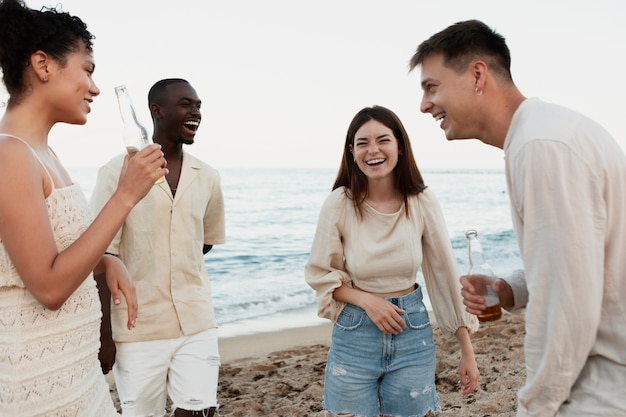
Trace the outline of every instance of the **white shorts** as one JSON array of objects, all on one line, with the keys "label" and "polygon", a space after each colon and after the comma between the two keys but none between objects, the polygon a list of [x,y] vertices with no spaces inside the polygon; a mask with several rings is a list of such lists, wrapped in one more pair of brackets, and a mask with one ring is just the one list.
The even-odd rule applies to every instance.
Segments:
[{"label": "white shorts", "polygon": [[169,394],[173,407],[193,411],[217,406],[217,389],[220,359],[218,348],[217,329],[210,329],[191,336],[182,336],[176,339],[171,339],[137,342],[116,343],[117,352],[113,373],[124,417],[163,417],[165,413],[166,398]]}]

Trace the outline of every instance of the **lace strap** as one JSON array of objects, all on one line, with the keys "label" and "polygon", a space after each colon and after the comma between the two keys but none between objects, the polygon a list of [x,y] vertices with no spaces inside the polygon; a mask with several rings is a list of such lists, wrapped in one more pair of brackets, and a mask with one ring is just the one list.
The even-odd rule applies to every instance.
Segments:
[{"label": "lace strap", "polygon": [[55,184],[53,179],[46,166],[45,165],[31,146],[25,141],[19,137],[16,136],[11,134],[4,133],[0,133],[0,136],[4,136],[11,137],[20,141],[29,148],[35,157],[39,162],[43,168],[47,175],[50,181],[52,189],[55,189]]}]

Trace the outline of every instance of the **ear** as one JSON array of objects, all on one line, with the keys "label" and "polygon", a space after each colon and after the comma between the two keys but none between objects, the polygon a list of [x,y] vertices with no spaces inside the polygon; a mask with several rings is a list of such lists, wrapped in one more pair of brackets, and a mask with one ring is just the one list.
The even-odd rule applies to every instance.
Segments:
[{"label": "ear", "polygon": [[162,116],[161,107],[157,104],[154,103],[150,105],[150,111],[151,115],[154,120],[160,119]]},{"label": "ear", "polygon": [[30,63],[36,76],[43,82],[47,82],[49,75],[48,66],[50,63],[50,58],[44,51],[38,50],[31,54],[30,59]]},{"label": "ear", "polygon": [[483,61],[478,60],[471,63],[471,70],[474,81],[474,86],[476,91],[483,91],[487,76],[488,68],[487,64]]}]

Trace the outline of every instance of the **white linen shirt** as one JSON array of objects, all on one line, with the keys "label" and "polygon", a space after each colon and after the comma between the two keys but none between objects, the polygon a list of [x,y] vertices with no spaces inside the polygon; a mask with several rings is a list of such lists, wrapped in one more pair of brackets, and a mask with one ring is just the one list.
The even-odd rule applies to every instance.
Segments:
[{"label": "white linen shirt", "polygon": [[[180,178],[174,198],[166,181],[154,186],[142,200],[133,208],[106,251],[119,256],[126,266],[134,283],[138,300],[138,315],[135,328],[129,331],[126,326],[127,318],[127,307],[123,297],[121,306],[111,305],[111,315],[113,338],[116,342],[131,342],[179,338],[181,334],[192,335],[204,330],[217,327],[211,296],[211,288],[202,250],[204,244],[213,245],[225,243],[224,206],[218,171],[184,151]],[[116,189],[124,155],[119,155],[101,168],[92,197],[92,206],[97,214]]]},{"label": "white linen shirt", "polygon": [[535,99],[526,99],[514,115],[504,145],[507,180],[514,226],[524,264],[528,295],[526,318],[525,356],[527,376],[525,384],[519,392],[518,416],[626,416],[626,157],[614,139],[595,122],[573,111]]},{"label": "white linen shirt", "polygon": [[372,293],[383,293],[403,290],[415,284],[417,273],[421,266],[424,275],[427,293],[431,302],[438,326],[446,338],[454,335],[459,327],[467,327],[471,332],[478,329],[477,317],[467,313],[462,303],[458,268],[442,213],[434,194],[428,188],[416,196],[410,196],[408,202],[410,217],[406,217],[404,204],[398,212],[390,214],[381,213],[364,203],[364,218],[359,218],[352,201],[346,194],[344,186],[334,190],[327,198],[322,207],[308,262],[305,268],[305,277],[308,284],[316,291],[318,304],[318,315],[335,322],[346,303],[336,301],[333,297],[334,290],[344,284]]}]

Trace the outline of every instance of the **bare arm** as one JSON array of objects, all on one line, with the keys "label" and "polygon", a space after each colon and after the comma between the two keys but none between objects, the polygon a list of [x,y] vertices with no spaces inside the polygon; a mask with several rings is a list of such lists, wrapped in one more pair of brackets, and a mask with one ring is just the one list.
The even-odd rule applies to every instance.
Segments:
[{"label": "bare arm", "polygon": [[97,284],[101,303],[102,317],[100,331],[100,348],[98,356],[103,373],[106,374],[111,370],[115,360],[116,350],[112,335],[111,318],[110,314],[111,308],[111,294],[106,284],[106,276],[104,272],[93,275]]},{"label": "bare arm", "polygon": [[479,372],[472,346],[468,329],[465,327],[460,327],[456,333],[456,337],[459,343],[461,351],[461,361],[459,371],[460,382],[463,395],[469,395],[474,392],[477,386],[479,376]]},{"label": "bare arm", "polygon": [[41,166],[27,147],[15,140],[4,140],[0,144],[0,176],[4,179],[0,184],[0,236],[16,270],[28,289],[43,306],[50,309],[58,309],[77,288],[97,265],[112,238],[134,205],[150,190],[155,180],[165,173],[157,169],[166,165],[159,145],[153,145],[143,150],[130,159],[122,172],[117,190],[98,216],[81,237],[62,252],[57,249],[47,212],[45,189],[51,186]]},{"label": "bare arm", "polygon": [[[109,298],[106,301],[110,313],[110,303],[112,300],[115,305],[122,304],[122,295],[125,299],[128,313],[127,329],[134,329],[138,311],[138,303],[135,288],[129,273],[124,264],[116,255],[106,254],[93,272],[98,284],[98,289],[102,288],[101,293],[101,297],[106,294]],[[107,307],[103,305],[103,311]]]},{"label": "bare arm", "polygon": [[128,321],[127,326],[129,330],[134,328],[138,309],[138,304],[135,289],[130,279],[128,272],[120,259],[113,255],[105,255],[94,271],[94,276],[99,291],[102,313],[100,341],[101,346],[98,357],[101,364],[102,370],[105,374],[109,372],[115,362],[116,349],[112,335],[111,318],[111,300],[116,305],[121,304],[120,292],[124,295],[128,309]]}]

